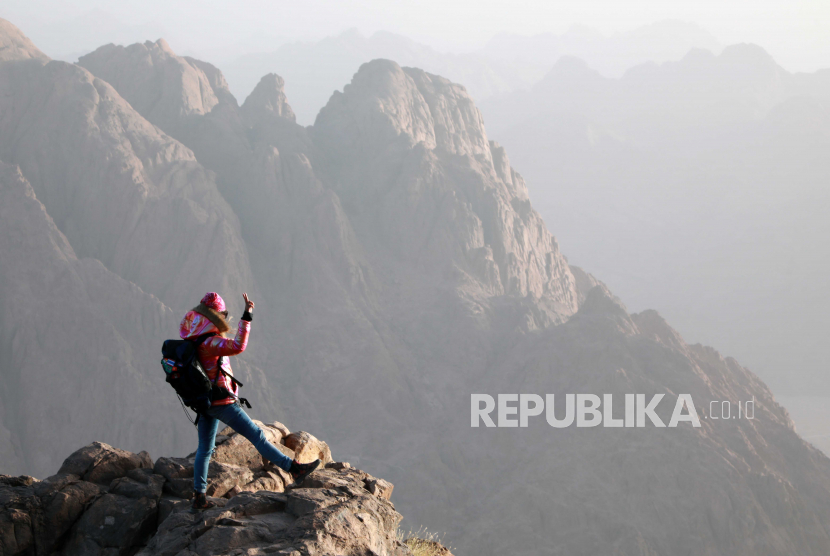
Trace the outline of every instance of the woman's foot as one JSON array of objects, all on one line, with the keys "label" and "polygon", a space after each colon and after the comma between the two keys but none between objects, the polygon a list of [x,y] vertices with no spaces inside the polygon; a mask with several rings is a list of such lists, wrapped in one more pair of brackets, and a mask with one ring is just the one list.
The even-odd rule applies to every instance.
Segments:
[{"label": "woman's foot", "polygon": [[299,484],[321,464],[321,460],[318,459],[309,463],[300,463],[296,461],[292,461],[289,473],[294,480],[294,484]]},{"label": "woman's foot", "polygon": [[207,500],[206,493],[194,492],[192,504],[192,510],[204,510],[212,508],[216,506],[214,502]]}]

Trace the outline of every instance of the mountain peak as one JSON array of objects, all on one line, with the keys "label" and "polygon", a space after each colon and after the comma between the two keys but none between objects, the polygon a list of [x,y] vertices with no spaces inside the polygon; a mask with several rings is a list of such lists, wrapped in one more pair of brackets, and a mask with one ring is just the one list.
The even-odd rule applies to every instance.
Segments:
[{"label": "mountain peak", "polygon": [[17,27],[7,20],[0,18],[0,62],[16,60],[35,59],[45,62],[50,61],[49,57],[39,50],[30,39],[23,34]]},{"label": "mountain peak", "polygon": [[373,137],[373,147],[380,149],[392,142],[403,142],[407,148],[422,142],[429,150],[436,147],[434,125],[429,108],[413,82],[396,62],[384,59],[376,59],[361,65],[351,82],[344,87],[342,93],[336,92],[318,115],[314,128],[339,128],[337,135],[343,133],[354,137],[352,144],[360,137]]},{"label": "mountain peak", "polygon": [[587,62],[580,57],[566,55],[559,58],[549,71],[538,83],[533,86],[533,91],[538,93],[560,88],[565,84],[571,87],[578,86],[583,88],[587,86],[594,88],[600,86],[605,86],[610,80],[604,77],[597,71],[589,66]]},{"label": "mountain peak", "polygon": [[776,65],[773,57],[762,47],[753,43],[737,43],[725,47],[719,57],[724,61],[728,61],[737,65],[751,64],[752,65]]},{"label": "mountain peak", "polygon": [[293,111],[289,105],[284,90],[284,79],[275,73],[269,73],[262,77],[259,83],[245,101],[241,108],[246,114],[251,115],[262,113],[269,113],[289,120],[295,123],[296,117]]},{"label": "mountain peak", "polygon": [[391,143],[398,144],[407,149],[421,143],[426,148],[458,155],[470,155],[483,162],[491,164],[490,150],[481,115],[464,87],[446,79],[415,68],[403,68],[392,60],[376,59],[362,65],[342,93],[335,93],[317,117],[315,128],[336,130],[336,134],[354,136],[353,144],[361,137],[380,153]]},{"label": "mountain peak", "polygon": [[[231,95],[219,71],[211,65],[189,60],[176,55],[163,38],[153,42],[136,43],[126,47],[109,44],[79,58],[78,64],[109,83],[140,113],[154,124],[192,114],[204,114],[210,112],[220,101],[220,97]],[[206,72],[202,65],[209,66]]]},{"label": "mountain peak", "polygon": [[146,41],[145,44],[146,46],[151,47],[155,46],[160,50],[168,55],[175,56],[175,53],[164,38],[159,38],[156,42]]}]

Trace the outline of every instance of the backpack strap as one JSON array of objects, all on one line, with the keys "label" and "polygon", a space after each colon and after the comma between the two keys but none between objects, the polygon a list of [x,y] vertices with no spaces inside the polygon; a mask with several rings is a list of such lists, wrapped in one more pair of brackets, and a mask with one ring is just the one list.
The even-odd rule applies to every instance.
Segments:
[{"label": "backpack strap", "polygon": [[218,366],[219,371],[225,376],[230,379],[233,383],[240,387],[241,387],[245,386],[233,376],[228,373],[221,368],[221,360],[220,362],[220,366]]}]

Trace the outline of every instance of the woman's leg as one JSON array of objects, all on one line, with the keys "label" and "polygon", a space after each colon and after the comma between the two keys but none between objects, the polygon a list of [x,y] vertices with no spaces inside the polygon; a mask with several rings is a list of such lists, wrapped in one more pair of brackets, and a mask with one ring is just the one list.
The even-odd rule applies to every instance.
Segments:
[{"label": "woman's leg", "polygon": [[210,459],[214,450],[215,437],[217,432],[219,423],[218,419],[206,414],[201,414],[198,425],[198,436],[199,442],[195,457],[194,468],[194,491],[201,493],[205,493],[207,484],[207,475]]},{"label": "woman's leg", "polygon": [[281,452],[267,440],[262,430],[255,424],[237,403],[224,406],[213,406],[212,414],[250,441],[262,456],[267,460],[287,471],[291,469],[292,460]]}]

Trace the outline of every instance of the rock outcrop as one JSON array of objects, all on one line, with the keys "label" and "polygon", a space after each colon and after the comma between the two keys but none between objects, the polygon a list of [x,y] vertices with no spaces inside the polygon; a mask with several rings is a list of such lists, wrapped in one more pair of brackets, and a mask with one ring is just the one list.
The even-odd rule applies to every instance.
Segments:
[{"label": "rock outcrop", "polygon": [[[185,554],[205,556],[222,553],[249,554],[269,553],[305,555],[348,554],[410,555],[409,549],[397,539],[397,527],[401,518],[390,501],[392,485],[342,462],[330,462],[307,477],[302,484],[293,484],[289,476],[262,470],[262,463],[231,465],[222,461],[248,462],[252,448],[232,434],[217,436],[217,455],[209,470],[208,494],[218,506],[203,512],[191,512],[189,498],[192,492],[192,463],[188,459],[159,457],[154,466],[147,453],[133,454],[96,441],[69,456],[56,474],[42,481],[27,476],[13,477],[0,474],[0,551],[5,556],[29,555],[100,556],[155,556]],[[283,448],[282,424],[264,425],[271,442]],[[304,432],[298,435],[327,450],[325,443]],[[253,475],[267,474],[252,482]]]}]

